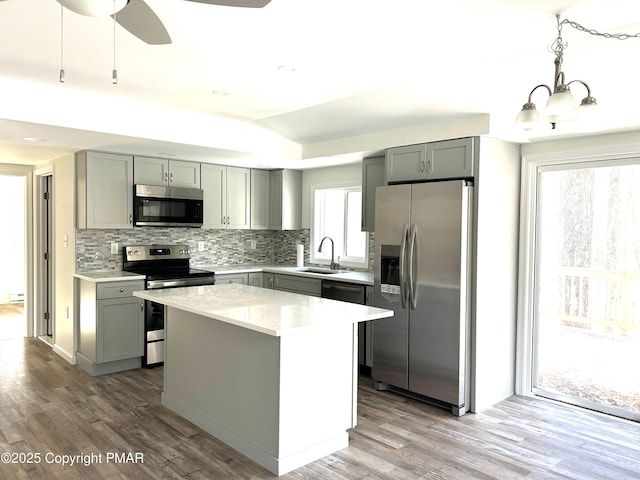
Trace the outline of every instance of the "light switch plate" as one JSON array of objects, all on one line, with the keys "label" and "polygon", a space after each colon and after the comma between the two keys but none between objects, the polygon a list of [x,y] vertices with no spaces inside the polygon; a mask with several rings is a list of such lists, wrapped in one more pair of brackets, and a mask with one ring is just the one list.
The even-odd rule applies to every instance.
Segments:
[{"label": "light switch plate", "polygon": [[199,241],[198,244],[198,251],[204,251],[205,249],[205,243],[203,241]]},{"label": "light switch plate", "polygon": [[111,254],[115,254],[119,253],[119,247],[118,243],[111,243]]}]

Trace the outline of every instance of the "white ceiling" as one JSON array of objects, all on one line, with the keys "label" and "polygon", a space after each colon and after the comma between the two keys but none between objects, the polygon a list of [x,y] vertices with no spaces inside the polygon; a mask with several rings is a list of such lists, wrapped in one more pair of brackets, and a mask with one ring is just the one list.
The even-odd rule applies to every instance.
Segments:
[{"label": "white ceiling", "polygon": [[[553,53],[548,49],[556,34],[556,13],[601,32],[640,33],[640,3],[636,0],[520,0],[273,0],[263,9],[231,8],[177,0],[145,0],[163,21],[172,38],[172,45],[148,45],[117,26],[115,50],[119,84],[110,83],[114,62],[113,23],[110,18],[85,17],[65,10],[62,48],[66,83],[57,82],[61,61],[61,7],[55,0],[0,0],[0,162],[34,164],[85,148],[237,164],[302,168],[351,161],[363,152],[455,134],[487,134],[519,143],[579,134],[563,127],[528,138],[514,128],[513,121],[534,85],[553,82]],[[593,36],[564,25],[563,37],[568,43],[563,62],[567,80],[579,79],[588,82],[606,120],[603,131],[640,129],[639,61],[640,37],[622,41]],[[533,100],[543,107],[546,96],[540,92]],[[283,64],[296,68],[293,72],[278,71]],[[586,93],[577,85],[573,90],[580,99]],[[229,92],[226,96],[213,95],[213,91]]]}]

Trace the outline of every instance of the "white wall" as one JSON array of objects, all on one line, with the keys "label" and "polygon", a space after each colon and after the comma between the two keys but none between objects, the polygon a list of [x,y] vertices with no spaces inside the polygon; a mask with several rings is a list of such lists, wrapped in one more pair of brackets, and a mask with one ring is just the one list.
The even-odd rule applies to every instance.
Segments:
[{"label": "white wall", "polygon": [[53,337],[54,351],[71,363],[75,363],[76,340],[75,335],[74,292],[75,254],[75,159],[74,155],[70,154],[53,161],[53,210],[54,225],[53,240],[54,262],[54,308],[55,328]]},{"label": "white wall", "polygon": [[24,294],[26,289],[25,282],[25,210],[26,184],[23,176],[7,175],[0,175],[0,224],[0,263],[3,267],[0,276],[0,303],[9,303],[12,294]]},{"label": "white wall", "polygon": [[476,173],[475,212],[476,218],[475,289],[474,314],[475,322],[472,328],[472,350],[474,354],[472,366],[474,382],[472,401],[472,411],[478,412],[491,406],[514,393],[515,383],[518,259],[520,180],[520,149],[518,145],[483,137],[480,140],[480,161]]},{"label": "white wall", "polygon": [[354,183],[360,185],[362,182],[362,166],[361,162],[351,164],[313,169],[304,170],[302,180],[302,229],[309,229],[311,225],[311,192],[313,187],[334,185],[339,182],[345,182]]}]

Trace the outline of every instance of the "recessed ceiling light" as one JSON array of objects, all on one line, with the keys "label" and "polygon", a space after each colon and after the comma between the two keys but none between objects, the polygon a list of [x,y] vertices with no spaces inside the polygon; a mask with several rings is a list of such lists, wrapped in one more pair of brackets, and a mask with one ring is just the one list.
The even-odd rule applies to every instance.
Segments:
[{"label": "recessed ceiling light", "polygon": [[278,67],[278,71],[288,73],[294,72],[297,69],[293,66],[289,65],[281,65]]},{"label": "recessed ceiling light", "polygon": [[219,97],[228,96],[229,94],[229,92],[221,90],[214,90],[210,93],[215,96],[221,96]]},{"label": "recessed ceiling light", "polygon": [[32,142],[46,142],[47,140],[46,138],[38,137],[23,137],[24,142],[25,141]]}]

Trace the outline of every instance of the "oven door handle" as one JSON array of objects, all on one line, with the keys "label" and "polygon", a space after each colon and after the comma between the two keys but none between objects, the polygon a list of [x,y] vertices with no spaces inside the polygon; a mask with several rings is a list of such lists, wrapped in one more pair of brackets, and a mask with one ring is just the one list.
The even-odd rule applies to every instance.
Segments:
[{"label": "oven door handle", "polygon": [[183,287],[194,286],[211,285],[215,283],[214,277],[206,277],[204,278],[186,279],[164,280],[153,280],[147,281],[147,289],[157,289],[166,288]]}]

